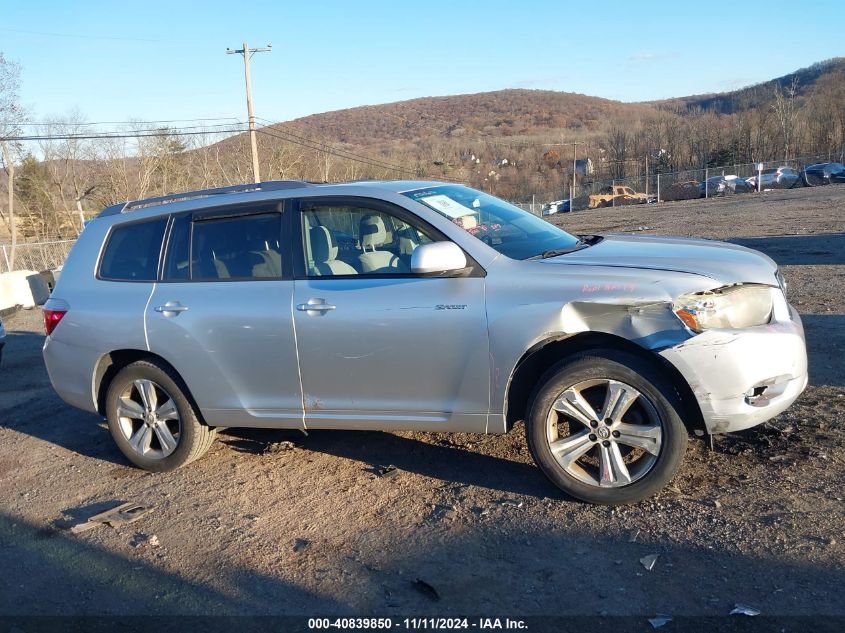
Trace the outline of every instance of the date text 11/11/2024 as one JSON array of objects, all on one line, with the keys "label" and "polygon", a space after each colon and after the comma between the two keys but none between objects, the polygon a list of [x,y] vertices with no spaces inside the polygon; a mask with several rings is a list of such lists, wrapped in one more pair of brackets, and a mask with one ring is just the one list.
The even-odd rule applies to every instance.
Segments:
[{"label": "date text 11/11/2024", "polygon": [[447,630],[451,629],[460,630],[525,630],[527,626],[524,620],[505,618],[479,618],[475,619],[465,618],[418,618],[405,618],[395,621],[389,618],[308,618],[308,628],[314,630],[327,629],[376,629],[389,630],[395,628],[411,630]]}]

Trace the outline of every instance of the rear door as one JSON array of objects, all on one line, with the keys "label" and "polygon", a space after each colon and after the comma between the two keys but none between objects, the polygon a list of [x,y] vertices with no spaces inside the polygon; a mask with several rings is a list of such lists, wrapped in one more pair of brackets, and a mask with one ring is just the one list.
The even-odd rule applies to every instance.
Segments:
[{"label": "rear door", "polygon": [[306,425],[322,428],[403,428],[484,431],[489,407],[489,360],[484,289],[484,270],[477,266],[466,276],[428,277],[413,274],[410,269],[411,254],[420,244],[444,238],[405,210],[377,200],[356,198],[343,200],[311,199],[302,201],[297,215],[293,214],[294,228],[302,235],[301,252],[295,255],[294,321],[296,326]]},{"label": "rear door", "polygon": [[75,307],[64,325],[70,324],[77,319],[82,327],[90,327],[93,323],[98,339],[97,348],[105,350],[128,349],[146,349],[144,330],[144,312],[156,283],[158,267],[169,218],[165,216],[119,223],[111,228],[98,266],[96,283],[89,291],[88,299]]},{"label": "rear door", "polygon": [[150,350],[168,360],[182,376],[209,423],[217,425],[300,428],[302,424],[302,404],[291,310],[293,283],[289,270],[289,254],[282,232],[283,209],[278,204],[235,208],[177,216],[171,220],[161,282],[156,285],[145,314]]}]

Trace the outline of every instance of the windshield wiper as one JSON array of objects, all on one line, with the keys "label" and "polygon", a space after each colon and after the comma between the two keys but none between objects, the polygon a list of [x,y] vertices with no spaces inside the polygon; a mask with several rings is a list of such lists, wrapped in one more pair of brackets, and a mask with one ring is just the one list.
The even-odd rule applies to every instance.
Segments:
[{"label": "windshield wiper", "polygon": [[604,239],[600,236],[594,235],[579,235],[578,238],[578,242],[572,247],[564,249],[551,249],[543,252],[537,255],[526,258],[526,260],[537,260],[549,258],[567,254],[593,245]]},{"label": "windshield wiper", "polygon": [[567,254],[579,249],[579,244],[570,248],[564,249],[553,249],[545,251],[537,255],[526,258],[528,260],[536,260],[549,258],[554,257],[561,255]]}]

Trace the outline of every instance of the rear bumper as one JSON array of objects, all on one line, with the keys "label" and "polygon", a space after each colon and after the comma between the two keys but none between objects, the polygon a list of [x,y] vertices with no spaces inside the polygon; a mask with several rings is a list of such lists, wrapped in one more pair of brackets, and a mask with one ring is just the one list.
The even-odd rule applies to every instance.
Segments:
[{"label": "rear bumper", "polygon": [[65,343],[47,336],[43,348],[43,356],[45,364],[52,386],[61,399],[73,406],[87,411],[96,412],[96,402],[93,394],[92,377],[98,358],[97,354],[87,349]]},{"label": "rear bumper", "polygon": [[788,305],[780,292],[772,290],[777,296],[773,321],[767,325],[741,330],[713,330],[697,335],[680,345],[661,351],[661,355],[675,366],[688,382],[698,402],[708,433],[722,433],[742,430],[769,420],[789,407],[803,391],[808,382],[806,349],[802,323],[796,311]]}]

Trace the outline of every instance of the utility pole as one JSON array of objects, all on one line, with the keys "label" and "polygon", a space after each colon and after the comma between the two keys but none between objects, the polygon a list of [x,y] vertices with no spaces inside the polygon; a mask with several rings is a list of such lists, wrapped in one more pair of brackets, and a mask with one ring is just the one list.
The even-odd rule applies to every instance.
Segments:
[{"label": "utility pole", "polygon": [[252,89],[250,69],[250,59],[252,54],[259,52],[269,52],[273,49],[270,43],[267,47],[250,49],[245,41],[242,49],[238,50],[226,49],[226,54],[242,54],[244,59],[247,103],[249,132],[250,136],[254,180],[255,184],[260,182],[260,176],[254,113],[252,99]]},{"label": "utility pole", "polygon": [[570,210],[573,210],[573,201],[576,183],[577,157],[577,145],[586,143],[582,142],[570,142],[568,143],[563,141],[557,145],[564,146],[573,145],[573,160],[572,181],[569,198],[570,202]]}]

